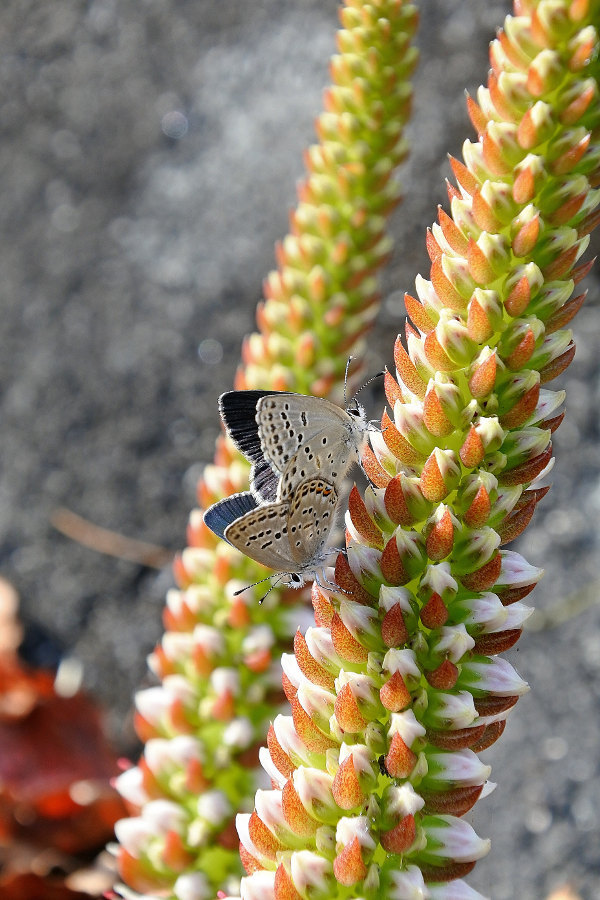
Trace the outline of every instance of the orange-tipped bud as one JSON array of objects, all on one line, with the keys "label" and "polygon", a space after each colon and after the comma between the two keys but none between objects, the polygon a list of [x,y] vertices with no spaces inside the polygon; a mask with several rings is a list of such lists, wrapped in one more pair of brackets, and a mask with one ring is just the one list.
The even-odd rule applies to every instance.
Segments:
[{"label": "orange-tipped bud", "polygon": [[414,815],[410,814],[403,817],[395,827],[388,831],[380,833],[380,842],[384,849],[389,853],[403,854],[407,852],[414,842],[416,835],[416,825]]},{"label": "orange-tipped bud", "polygon": [[[252,875],[253,872],[262,872],[264,868],[246,849],[242,843],[240,843],[240,859],[245,871],[248,875]],[[133,882],[128,878],[126,878],[127,884],[133,884]],[[152,885],[152,889],[156,887],[156,885]]]},{"label": "orange-tipped bud", "polygon": [[573,145],[564,150],[553,162],[551,166],[552,175],[562,175],[567,174],[573,170],[583,158],[590,144],[591,136],[587,134]]},{"label": "orange-tipped bud", "polygon": [[403,401],[403,396],[402,391],[398,383],[388,371],[386,370],[384,378],[384,388],[387,400],[392,410],[397,400]]},{"label": "orange-tipped bud", "polygon": [[335,613],[331,623],[331,635],[335,650],[341,658],[350,662],[361,663],[366,662],[368,655],[368,650],[359,643],[346,627],[338,613]]},{"label": "orange-tipped bud", "polygon": [[324,753],[331,748],[338,747],[337,742],[325,735],[315,724],[296,699],[291,702],[292,716],[295,730],[301,740],[309,751],[320,753]]},{"label": "orange-tipped bud", "polygon": [[481,142],[483,158],[489,172],[493,175],[504,176],[508,174],[512,171],[512,165],[505,157],[503,153],[503,149],[500,143],[492,137],[490,130],[491,123],[487,124],[487,133],[483,135]]},{"label": "orange-tipped bud", "polygon": [[431,434],[437,437],[444,436],[451,433],[454,429],[453,423],[447,416],[442,403],[434,385],[426,394],[423,404],[423,420],[425,425]]},{"label": "orange-tipped bud", "polygon": [[380,688],[380,698],[381,702],[386,709],[392,712],[399,712],[405,709],[411,704],[412,698],[407,688],[401,673],[397,670],[392,675],[386,683]]},{"label": "orange-tipped bud", "polygon": [[382,436],[385,443],[394,456],[407,466],[414,466],[422,461],[422,454],[414,448],[399,431],[388,415],[386,410],[382,418]]},{"label": "orange-tipped bud", "polygon": [[216,697],[212,706],[212,717],[219,721],[229,721],[233,718],[235,711],[235,699],[231,691],[226,690]]},{"label": "orange-tipped bud", "polygon": [[539,214],[537,212],[529,221],[523,224],[513,239],[512,244],[513,255],[518,258],[529,256],[532,252],[538,240],[540,232],[540,225]]},{"label": "orange-tipped bud", "polygon": [[[275,872],[274,885],[274,900],[302,900],[301,896],[295,887],[290,876],[287,872],[282,862],[277,868]],[[245,864],[246,871],[248,871]]]},{"label": "orange-tipped bud", "polygon": [[500,423],[503,428],[508,428],[512,429],[517,428],[525,423],[535,410],[539,399],[540,385],[538,383],[528,390],[517,402],[511,409],[500,417]]},{"label": "orange-tipped bud", "polygon": [[479,106],[468,93],[466,99],[467,109],[469,117],[474,128],[479,136],[485,133],[485,131],[487,124],[487,118]]},{"label": "orange-tipped bud", "polygon": [[402,608],[400,603],[396,603],[388,610],[383,618],[381,627],[382,639],[384,643],[387,647],[399,647],[408,641],[408,631],[404,619]]},{"label": "orange-tipped bud", "polygon": [[[564,77],[564,70],[560,56],[557,52],[546,49],[537,55],[532,61],[527,74],[527,89],[533,97],[541,97],[551,92]],[[532,18],[532,24],[541,20],[535,14]]]},{"label": "orange-tipped bud", "polygon": [[319,823],[312,818],[306,810],[302,803],[290,777],[286,782],[282,790],[282,810],[284,818],[294,833],[301,837],[312,837],[317,829]]},{"label": "orange-tipped bud", "polygon": [[469,590],[478,591],[485,591],[490,589],[494,586],[500,575],[502,560],[501,553],[496,553],[488,562],[474,572],[461,576],[462,585]]},{"label": "orange-tipped bud", "polygon": [[594,52],[595,45],[597,41],[596,29],[592,26],[588,26],[580,31],[570,43],[569,49],[572,54],[568,62],[569,71],[575,72],[579,71],[589,64]]},{"label": "orange-tipped bud", "polygon": [[277,853],[283,850],[284,846],[280,842],[263,822],[255,811],[253,811],[248,822],[248,831],[253,844],[260,854],[271,860],[275,861],[277,857]]},{"label": "orange-tipped bud", "polygon": [[319,588],[315,581],[311,591],[311,599],[315,615],[316,626],[329,627],[335,611],[326,594]]},{"label": "orange-tipped bud", "polygon": [[536,341],[535,336],[531,328],[529,328],[522,339],[512,351],[504,360],[508,368],[514,371],[521,369],[527,364],[531,357],[535,348]]},{"label": "orange-tipped bud", "polygon": [[398,732],[393,734],[389,750],[385,758],[385,764],[387,771],[392,778],[407,778],[413,770],[417,760],[417,756],[406,744]]},{"label": "orange-tipped bud", "polygon": [[332,784],[332,792],[333,798],[339,807],[344,810],[350,810],[355,808],[363,803],[366,795],[361,786],[354,765],[353,754],[349,754],[346,758],[340,765],[337,771]]},{"label": "orange-tipped bud", "polygon": [[517,139],[520,146],[525,150],[529,150],[538,146],[549,138],[555,126],[553,120],[551,107],[546,103],[542,101],[537,101],[525,114],[519,124],[517,132]]},{"label": "orange-tipped bud", "polygon": [[341,688],[336,697],[334,710],[336,718],[341,729],[346,732],[355,733],[364,731],[367,721],[361,713],[356,699],[351,689],[350,684],[347,683]]},{"label": "orange-tipped bud", "polygon": [[298,629],[294,637],[294,653],[299,667],[302,672],[311,682],[333,692],[335,684],[335,680],[334,676],[318,663],[310,653],[304,636]]},{"label": "orange-tipped bud", "polygon": [[182,837],[174,830],[169,830],[164,839],[164,845],[161,854],[162,862],[169,868],[177,872],[183,871],[186,867],[190,866],[194,859],[194,855],[187,850],[184,844]]},{"label": "orange-tipped bud", "polygon": [[453,251],[463,256],[467,253],[469,239],[463,235],[459,228],[451,217],[439,206],[438,209],[438,220],[444,237]]},{"label": "orange-tipped bud", "polygon": [[587,196],[586,191],[568,199],[563,203],[548,217],[548,221],[554,226],[558,227],[569,223],[577,214],[581,208]]},{"label": "orange-tipped bud", "polygon": [[410,391],[421,399],[425,396],[427,386],[419,374],[415,366],[407,352],[403,346],[399,337],[398,337],[395,344],[394,351],[394,358],[399,378],[406,386]]},{"label": "orange-tipped bud", "polygon": [[[373,605],[373,598],[358,580],[350,567],[347,557],[341,552],[336,559],[335,572],[335,583],[356,602],[369,606]],[[326,625],[331,625],[329,621]]]},{"label": "orange-tipped bud", "polygon": [[528,203],[532,200],[536,193],[535,178],[533,170],[530,166],[523,166],[518,173],[513,184],[512,195],[516,203],[520,205],[524,205]]},{"label": "orange-tipped bud", "polygon": [[442,258],[434,260],[431,267],[430,277],[436,294],[444,307],[454,311],[461,311],[465,309],[467,305],[468,299],[462,296],[455,286],[445,273]]},{"label": "orange-tipped bud", "polygon": [[472,209],[474,219],[477,225],[484,231],[495,233],[500,231],[502,224],[489,202],[485,199],[479,190],[474,195]]},{"label": "orange-tipped bud", "polygon": [[469,241],[467,253],[468,266],[470,275],[477,284],[484,285],[494,280],[496,276],[493,268],[490,262],[479,245],[474,239],[470,238]]},{"label": "orange-tipped bud", "polygon": [[479,184],[474,176],[464,164],[457,159],[449,155],[449,161],[454,175],[457,181],[466,192],[472,196],[479,189]]},{"label": "orange-tipped bud", "polygon": [[496,353],[494,351],[480,363],[478,363],[469,380],[469,388],[473,397],[477,399],[485,398],[491,394],[495,386],[497,371],[497,362]]},{"label": "orange-tipped bud", "polygon": [[281,747],[277,739],[273,725],[270,725],[267,736],[267,745],[272,762],[281,774],[285,777],[289,777],[295,769],[295,766],[290,758]]},{"label": "orange-tipped bud", "polygon": [[489,517],[491,509],[491,503],[489,494],[485,487],[481,484],[474,498],[463,516],[465,523],[471,528],[478,528],[484,525]]},{"label": "orange-tipped bud", "polygon": [[428,228],[426,232],[426,248],[431,261],[438,259],[442,254],[442,250],[436,240],[430,228]]},{"label": "orange-tipped bud", "polygon": [[433,330],[435,326],[435,322],[431,320],[423,305],[417,299],[406,293],[404,296],[406,310],[411,319],[420,331],[426,334]]},{"label": "orange-tipped bud", "polygon": [[460,468],[452,451],[435,448],[424,464],[419,481],[420,487],[424,497],[433,502],[441,502],[456,487],[460,476]]},{"label": "orange-tipped bud", "polygon": [[452,549],[454,541],[454,527],[452,517],[448,508],[446,508],[441,518],[433,526],[426,539],[426,549],[429,559],[438,561],[449,555]]},{"label": "orange-tipped bud", "polygon": [[428,628],[431,629],[442,627],[448,620],[448,611],[440,595],[434,592],[421,610],[420,615],[421,622]]},{"label": "orange-tipped bud", "polygon": [[396,475],[389,483],[386,488],[384,496],[384,502],[387,514],[393,523],[403,525],[409,525],[413,523],[415,519],[408,506],[402,485],[402,475]]},{"label": "orange-tipped bud", "polygon": [[523,276],[515,285],[506,299],[504,304],[507,311],[513,318],[520,316],[526,309],[529,304],[531,297],[531,289],[527,277]]},{"label": "orange-tipped bud", "polygon": [[442,346],[437,336],[436,329],[425,336],[424,343],[424,349],[427,360],[433,369],[446,373],[454,372],[457,367],[456,363],[450,358]]},{"label": "orange-tipped bud", "polygon": [[593,80],[587,80],[583,86],[577,85],[578,92],[563,110],[560,116],[561,123],[568,126],[576,123],[585,114],[598,92],[597,86]]},{"label": "orange-tipped bud", "polygon": [[335,858],[333,864],[334,875],[338,883],[346,887],[350,887],[366,877],[368,870],[362,858],[361,846],[356,835],[352,840]]},{"label": "orange-tipped bud", "polygon": [[439,690],[451,690],[455,685],[458,678],[459,671],[456,665],[449,660],[445,660],[437,669],[426,673],[427,681],[435,688]]},{"label": "orange-tipped bud", "polygon": [[366,543],[377,548],[383,548],[383,536],[380,530],[375,524],[370,516],[363,500],[355,484],[349,496],[349,513],[353,526]]},{"label": "orange-tipped bud", "polygon": [[386,488],[392,477],[382,466],[369,445],[365,445],[361,457],[361,464],[369,480],[378,488]]},{"label": "orange-tipped bud", "polygon": [[412,577],[405,567],[399,551],[395,535],[392,536],[385,547],[381,556],[380,563],[382,574],[388,583],[393,586],[405,585]]}]

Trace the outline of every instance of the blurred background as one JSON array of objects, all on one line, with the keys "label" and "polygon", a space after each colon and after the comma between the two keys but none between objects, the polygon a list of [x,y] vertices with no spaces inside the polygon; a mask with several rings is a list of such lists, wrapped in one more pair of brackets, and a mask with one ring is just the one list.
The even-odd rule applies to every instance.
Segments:
[{"label": "blurred background", "polygon": [[[150,681],[144,659],[161,635],[161,611],[172,572],[96,552],[62,534],[51,524],[62,507],[103,528],[174,551],[185,546],[185,529],[202,466],[210,461],[219,427],[216,397],[232,385],[243,335],[252,329],[262,280],[274,264],[273,243],[285,234],[306,147],[311,141],[334,46],[337,0],[52,0],[4,0],[0,14],[0,264],[2,291],[0,322],[0,572],[19,592],[25,633],[21,653],[33,665],[53,668],[65,655],[81,662],[85,688],[106,707],[109,738],[120,753],[138,754],[131,718],[133,692]],[[567,389],[567,418],[556,436],[553,487],[517,549],[547,573],[533,600],[545,613],[509,656],[534,690],[517,705],[502,740],[486,753],[499,789],[471,817],[479,833],[493,839],[493,850],[469,881],[493,900],[536,900],[568,880],[585,900],[600,896],[600,611],[598,607],[600,456],[598,437],[600,331],[597,270],[587,277],[590,299],[574,323],[577,357],[558,385]],[[440,203],[448,208],[444,179],[450,172],[445,153],[459,155],[463,139],[474,136],[465,111],[463,89],[473,92],[488,74],[487,46],[510,6],[498,0],[433,0],[422,4],[411,157],[401,173],[408,195],[391,223],[397,249],[383,279],[385,301],[370,344],[369,371],[392,361],[393,336],[404,326],[403,292],[412,291],[416,272],[429,273],[424,237]]]}]

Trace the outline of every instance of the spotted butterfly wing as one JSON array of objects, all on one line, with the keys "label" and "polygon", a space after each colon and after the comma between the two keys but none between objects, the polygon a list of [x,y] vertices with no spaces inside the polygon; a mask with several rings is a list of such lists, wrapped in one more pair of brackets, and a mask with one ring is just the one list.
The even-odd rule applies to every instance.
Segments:
[{"label": "spotted butterfly wing", "polygon": [[255,390],[244,391],[229,391],[219,397],[219,405],[220,415],[230,437],[237,448],[252,464],[250,479],[251,490],[260,502],[276,501],[280,475],[272,466],[263,452],[256,418],[257,404],[260,399],[275,392]]},{"label": "spotted butterfly wing", "polygon": [[276,470],[283,474],[288,463],[297,453],[299,449],[315,438],[326,436],[330,445],[339,444],[346,439],[352,419],[347,412],[326,399],[292,393],[266,394],[258,400],[256,406],[256,418],[263,455]]},{"label": "spotted butterfly wing", "polygon": [[299,394],[282,392],[239,391],[223,394],[219,401],[222,418],[230,435],[240,450],[253,464],[251,476],[251,489],[261,501],[287,498],[300,482],[311,476],[317,475],[337,485],[353,461],[358,460],[368,428],[363,408],[355,401],[345,410],[325,399]]},{"label": "spotted butterfly wing", "polygon": [[334,485],[321,478],[311,478],[299,484],[290,496],[288,516],[288,537],[291,555],[302,568],[313,565],[317,561],[322,559],[322,553],[334,524],[338,495]]},{"label": "spotted butterfly wing", "polygon": [[[206,512],[204,518],[207,525],[237,549],[254,560],[279,572],[305,574],[323,563],[323,551],[333,526],[338,497],[334,486],[318,478],[308,480],[297,487],[289,501],[257,506],[251,494],[239,494],[221,501]],[[236,514],[243,508],[247,509],[240,517]],[[222,527],[227,518],[229,523]]]}]

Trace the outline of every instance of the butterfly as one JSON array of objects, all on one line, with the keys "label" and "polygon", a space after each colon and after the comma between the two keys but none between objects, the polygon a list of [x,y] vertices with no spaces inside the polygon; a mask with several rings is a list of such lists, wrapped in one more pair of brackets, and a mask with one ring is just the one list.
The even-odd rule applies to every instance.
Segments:
[{"label": "butterfly", "polygon": [[334,522],[339,495],[333,484],[320,477],[313,477],[305,480],[296,486],[285,500],[259,504],[252,492],[238,493],[215,503],[204,514],[204,522],[215,534],[255,561],[275,570],[280,576],[268,576],[264,581],[276,578],[270,589],[280,582],[290,587],[301,587],[310,579],[323,586],[334,586],[328,580],[324,567],[328,557],[334,550],[325,548]]},{"label": "butterfly", "polygon": [[365,410],[354,396],[344,409],[325,399],[296,393],[253,390],[225,392],[219,399],[220,413],[228,433],[238,450],[251,462],[250,487],[258,502],[271,502],[288,498],[298,484],[311,476],[319,476],[337,487],[354,461],[359,461],[369,431],[373,426],[366,418]]}]

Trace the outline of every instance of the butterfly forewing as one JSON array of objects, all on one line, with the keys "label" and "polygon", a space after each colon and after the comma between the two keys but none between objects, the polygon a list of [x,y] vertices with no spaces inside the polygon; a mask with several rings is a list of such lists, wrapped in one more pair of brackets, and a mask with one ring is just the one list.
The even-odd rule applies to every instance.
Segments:
[{"label": "butterfly forewing", "polygon": [[[301,447],[326,432],[332,443],[343,441],[347,435],[350,418],[346,412],[334,404],[324,399],[289,393],[268,394],[259,399],[256,406],[256,418],[263,457],[282,474],[290,460]],[[317,474],[313,468],[312,474]]]}]

